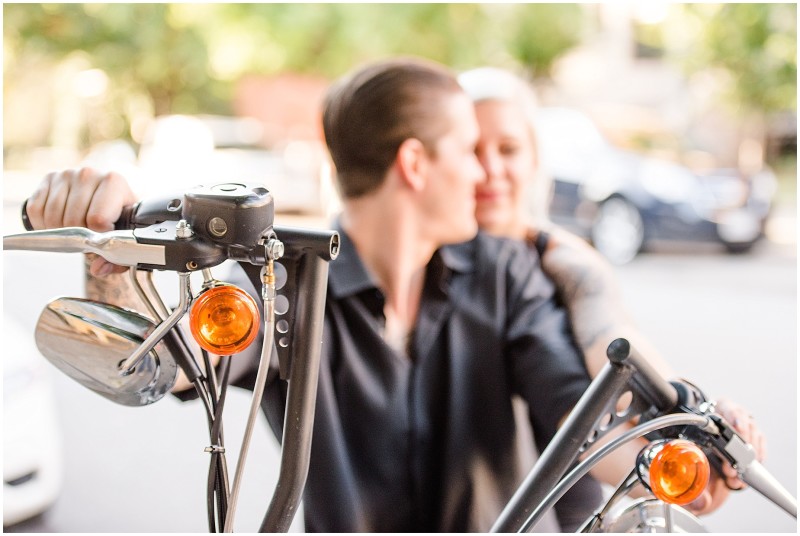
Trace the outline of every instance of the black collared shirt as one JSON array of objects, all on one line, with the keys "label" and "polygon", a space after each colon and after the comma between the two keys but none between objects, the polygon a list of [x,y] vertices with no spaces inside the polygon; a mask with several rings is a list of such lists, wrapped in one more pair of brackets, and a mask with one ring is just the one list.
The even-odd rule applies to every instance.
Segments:
[{"label": "black collared shirt", "polygon": [[[554,288],[541,272],[536,255],[519,242],[478,235],[472,242],[439,249],[428,265],[417,321],[412,333],[407,354],[397,352],[383,340],[383,295],[367,272],[348,236],[341,231],[340,255],[330,266],[318,393],[310,466],[304,499],[306,530],[329,532],[487,531],[526,474],[517,463],[512,395],[518,394],[528,402],[532,426],[540,451],[553,436],[559,422],[588,386],[589,377],[569,330],[566,314],[553,300]],[[264,407],[271,425],[280,439],[284,407],[282,382],[276,378],[267,388]],[[253,371],[238,378],[237,385],[252,387]]]}]

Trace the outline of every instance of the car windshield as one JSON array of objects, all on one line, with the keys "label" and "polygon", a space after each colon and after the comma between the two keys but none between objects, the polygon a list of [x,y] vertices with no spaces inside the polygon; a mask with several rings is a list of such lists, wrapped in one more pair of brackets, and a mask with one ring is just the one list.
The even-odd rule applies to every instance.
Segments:
[{"label": "car windshield", "polygon": [[536,115],[536,128],[539,135],[539,142],[544,151],[552,146],[565,150],[577,151],[584,154],[594,154],[606,148],[606,140],[591,120],[580,112],[563,108],[541,108]]},{"label": "car windshield", "polygon": [[580,112],[564,108],[542,108],[537,111],[535,121],[537,136],[537,141],[544,166],[553,171],[557,170],[568,175],[575,174],[568,172],[576,166],[585,166],[601,157],[608,149],[609,145],[601,133],[589,118]]}]

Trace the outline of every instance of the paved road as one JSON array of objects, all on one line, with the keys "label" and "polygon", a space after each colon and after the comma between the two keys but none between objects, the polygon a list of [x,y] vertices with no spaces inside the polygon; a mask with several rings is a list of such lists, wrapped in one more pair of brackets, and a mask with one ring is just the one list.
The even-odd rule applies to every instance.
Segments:
[{"label": "paved road", "polygon": [[[706,248],[643,255],[618,271],[627,301],[639,325],[682,375],[690,377],[712,394],[729,395],[751,409],[769,439],[768,468],[795,494],[797,487],[797,278],[795,245],[767,243],[747,256],[728,256]],[[183,404],[168,398],[149,408],[117,407],[60,375],[53,374],[60,412],[65,456],[65,486],[60,499],[46,515],[11,531],[36,532],[205,532],[204,489],[208,459],[203,450],[207,443],[204,418],[199,404]],[[55,257],[32,253],[8,252],[4,254],[4,310],[32,328],[43,304],[55,295],[80,295],[81,262],[79,255],[60,255],[52,265],[43,265]],[[254,438],[237,521],[237,530],[256,531],[277,475],[276,443],[262,424]],[[796,522],[750,490],[735,495],[719,512],[705,519],[713,532],[796,532]],[[233,391],[227,406],[226,436],[230,452],[236,452],[249,402],[247,394]],[[6,205],[4,233],[15,231],[17,207]],[[25,287],[21,281],[37,282],[35,287]]]},{"label": "paved road", "polygon": [[[640,327],[680,374],[693,380],[713,396],[728,395],[750,409],[769,441],[767,467],[796,495],[797,449],[797,275],[795,247],[766,244],[750,256],[729,256],[706,252],[691,252],[680,254],[645,255],[619,270],[627,302]],[[751,491],[734,495],[721,510],[708,518],[708,527],[715,532],[796,532],[796,522]]]}]

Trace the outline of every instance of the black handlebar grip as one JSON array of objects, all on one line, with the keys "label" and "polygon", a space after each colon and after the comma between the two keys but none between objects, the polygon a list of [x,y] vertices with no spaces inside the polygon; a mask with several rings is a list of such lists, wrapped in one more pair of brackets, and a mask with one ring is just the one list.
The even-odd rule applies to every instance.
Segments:
[{"label": "black handlebar grip", "polygon": [[135,216],[137,204],[123,207],[121,214],[119,219],[115,222],[114,227],[115,230],[129,230],[135,228]]},{"label": "black handlebar grip", "polygon": [[28,231],[34,231],[33,227],[27,214],[27,199],[22,203],[21,214],[21,219],[25,229]]},{"label": "black handlebar grip", "polygon": [[[128,230],[134,228],[135,220],[136,205],[131,205],[123,208],[119,219],[115,222],[114,227],[115,230]],[[32,231],[34,230],[27,213],[27,198],[23,203],[21,209],[21,218],[24,228],[28,231]]]}]

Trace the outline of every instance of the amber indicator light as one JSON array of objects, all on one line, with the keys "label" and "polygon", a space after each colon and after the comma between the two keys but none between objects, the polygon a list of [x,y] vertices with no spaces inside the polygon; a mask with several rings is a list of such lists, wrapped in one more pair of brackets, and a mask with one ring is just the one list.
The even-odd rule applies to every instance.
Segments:
[{"label": "amber indicator light", "polygon": [[242,351],[252,343],[258,332],[260,315],[254,299],[240,288],[229,284],[210,288],[202,292],[193,303],[190,315],[190,328],[195,339],[202,348],[216,355],[230,355]]},{"label": "amber indicator light", "polygon": [[657,499],[667,503],[682,505],[690,503],[700,496],[708,484],[710,473],[710,468],[708,460],[703,451],[692,442],[685,440],[674,440],[665,444],[663,448],[656,454],[650,465],[650,487]]}]

